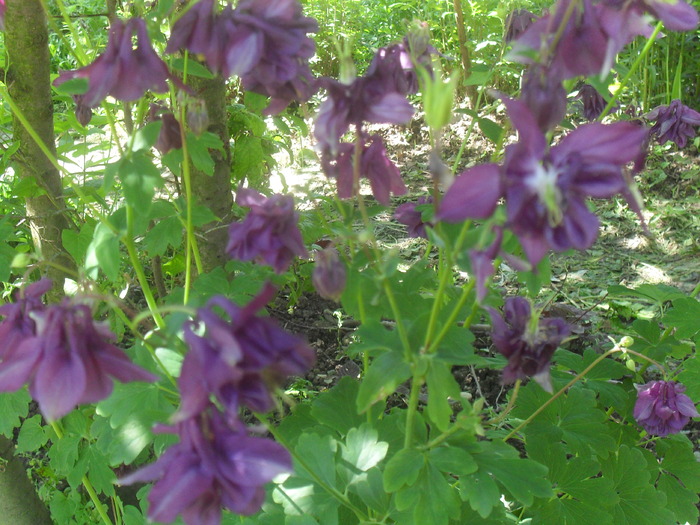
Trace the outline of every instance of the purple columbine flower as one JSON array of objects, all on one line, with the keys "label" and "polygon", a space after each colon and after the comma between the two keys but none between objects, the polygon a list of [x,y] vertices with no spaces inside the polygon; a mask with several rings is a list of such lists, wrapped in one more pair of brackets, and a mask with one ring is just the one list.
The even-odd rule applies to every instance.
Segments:
[{"label": "purple columbine flower", "polygon": [[409,237],[418,238],[427,238],[426,226],[433,227],[432,222],[423,222],[423,211],[431,206],[433,200],[432,196],[422,197],[418,198],[417,202],[408,202],[400,205],[395,209],[394,217],[398,222],[407,226],[407,233]]},{"label": "purple columbine flower", "polygon": [[295,256],[307,257],[308,253],[304,245],[298,226],[299,214],[295,211],[292,195],[274,195],[268,198],[254,190],[243,188],[237,192],[236,201],[238,205],[250,208],[250,212],[242,222],[233,222],[229,228],[229,240],[226,251],[232,258],[244,261],[261,260],[272,267],[278,273],[283,273],[288,268]]},{"label": "purple columbine flower", "polygon": [[[379,135],[367,136],[364,133],[360,136],[364,139],[360,154],[360,164],[359,175],[368,179],[374,196],[380,203],[386,206],[390,205],[390,194],[401,195],[406,193],[407,189],[396,166],[388,157],[383,140]],[[326,176],[337,179],[338,195],[341,199],[350,198],[356,195],[359,190],[359,181],[356,181],[353,166],[355,159],[356,148],[354,144],[341,142],[338,155],[334,157],[327,153],[322,156],[322,167]]]},{"label": "purple columbine flower", "polygon": [[495,346],[509,361],[503,371],[502,380],[506,384],[531,376],[547,391],[552,392],[549,366],[552,355],[560,344],[570,333],[570,326],[561,318],[540,319],[534,327],[530,302],[521,296],[506,299],[503,317],[494,308],[488,308],[492,323],[492,338]]},{"label": "purple columbine flower", "polygon": [[[84,112],[85,108],[95,108],[109,95],[119,100],[130,101],[139,99],[148,90],[158,93],[168,92],[167,79],[172,78],[167,66],[153,50],[148,36],[145,22],[138,17],[125,22],[118,20],[113,21],[110,30],[108,43],[104,53],[91,64],[78,70],[64,72],[54,82],[54,86],[76,78],[85,78],[89,80],[89,90],[80,96],[78,109]],[[137,36],[137,44],[135,48],[131,42],[135,32]]]},{"label": "purple columbine flower", "polygon": [[603,3],[619,9],[621,6],[623,11],[636,11],[641,13],[646,12],[651,14],[656,18],[662,21],[667,29],[673,31],[691,31],[697,27],[699,22],[698,14],[694,7],[682,0],[671,0],[667,1],[661,0],[634,0],[626,2],[619,0],[603,0]]},{"label": "purple columbine flower", "polygon": [[679,433],[692,417],[699,417],[698,411],[690,398],[684,394],[685,386],[673,381],[659,381],[650,382],[642,386],[636,386],[638,394],[633,413],[635,419],[649,434],[663,437],[669,434]]},{"label": "purple columbine flower", "polygon": [[438,215],[438,219],[455,222],[469,218],[485,218],[491,216],[501,196],[506,200],[507,225],[518,237],[530,263],[536,265],[550,249],[559,252],[573,248],[581,250],[591,247],[597,236],[599,220],[586,206],[587,198],[608,198],[618,193],[627,194],[627,184],[623,171],[624,165],[639,160],[644,154],[642,148],[647,136],[647,131],[631,123],[621,122],[608,125],[593,123],[581,126],[562,139],[560,143],[550,148],[533,115],[520,100],[504,99],[511,119],[519,134],[519,142],[507,147],[503,168],[493,164],[478,165],[461,174],[445,194]]},{"label": "purple columbine flower", "polygon": [[520,98],[536,118],[539,128],[544,132],[554,129],[562,120],[566,114],[567,94],[561,81],[546,68],[533,63],[524,74]]},{"label": "purple columbine flower", "polygon": [[164,454],[154,463],[121,479],[120,484],[127,484],[157,480],[148,495],[149,505],[148,516],[150,520],[171,524],[180,513],[186,524],[218,525],[221,520],[221,509],[225,508],[237,514],[252,515],[260,509],[265,497],[264,485],[280,474],[291,472],[292,462],[289,453],[280,445],[272,440],[249,435],[241,424],[232,425],[210,403],[206,410],[195,416],[169,427],[163,426],[156,428],[156,432],[178,434],[180,441],[166,450]]},{"label": "purple columbine flower", "polygon": [[67,298],[60,304],[38,308],[27,314],[35,323],[35,332],[12,348],[6,350],[0,365],[0,391],[15,391],[25,383],[29,383],[29,392],[38,403],[42,413],[48,421],[54,421],[69,413],[78,404],[97,402],[108,397],[113,389],[112,377],[122,382],[139,381],[152,382],[158,380],[156,376],[133,364],[124,352],[109,342],[114,336],[106,327],[93,321],[90,310],[86,305],[73,304]]},{"label": "purple columbine flower", "polygon": [[0,0],[0,31],[4,31],[5,27],[5,23],[4,19],[6,10],[5,0]]},{"label": "purple columbine flower", "polygon": [[[605,98],[598,92],[596,88],[589,84],[583,84],[578,91],[578,97],[583,101],[583,116],[589,121],[595,121],[602,113],[607,104]],[[614,107],[612,111],[616,111]]]},{"label": "purple columbine flower", "polygon": [[[288,376],[301,374],[313,365],[315,358],[314,351],[302,339],[283,330],[273,319],[255,315],[273,297],[275,290],[268,284],[260,294],[244,307],[238,306],[221,296],[211,299],[204,308],[198,309],[196,321],[185,326],[185,339],[190,349],[184,360],[179,382],[183,402],[174,420],[181,421],[194,416],[206,407],[212,394],[224,406],[229,417],[236,418],[240,407],[246,407],[257,412],[266,412],[275,407],[270,391],[281,386]],[[203,335],[197,335],[198,330],[203,330]],[[218,315],[217,311],[223,313],[225,318]]]},{"label": "purple columbine flower", "polygon": [[504,22],[505,30],[504,41],[508,43],[515,40],[531,26],[537,18],[533,13],[525,9],[516,9],[509,13]]},{"label": "purple columbine flower", "polygon": [[347,276],[346,269],[336,248],[331,246],[316,252],[314,269],[312,275],[312,282],[314,287],[320,296],[337,302],[340,298],[345,288]]},{"label": "purple columbine flower", "polygon": [[31,316],[32,312],[39,313],[45,309],[42,298],[52,287],[52,281],[46,277],[29,285],[17,295],[14,302],[6,304],[0,306],[0,315],[5,318],[0,325],[0,367],[2,367],[5,355],[15,349],[25,340],[35,335],[36,331],[36,320]]},{"label": "purple columbine flower", "polygon": [[151,121],[156,121],[160,120],[162,124],[155,146],[158,151],[163,155],[174,149],[178,149],[182,147],[182,140],[180,124],[173,114],[160,104],[151,104],[149,112]]},{"label": "purple columbine flower", "polygon": [[657,136],[657,142],[660,144],[670,141],[674,142],[679,148],[685,147],[688,139],[692,139],[695,135],[695,127],[700,126],[700,113],[682,104],[680,100],[676,99],[667,106],[660,106],[645,115],[646,120],[656,121],[652,127],[650,133]]}]

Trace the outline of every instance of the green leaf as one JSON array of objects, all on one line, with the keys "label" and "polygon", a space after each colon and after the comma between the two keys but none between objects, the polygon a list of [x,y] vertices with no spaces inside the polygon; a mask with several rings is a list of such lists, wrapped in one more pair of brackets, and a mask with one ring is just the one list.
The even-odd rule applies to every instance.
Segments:
[{"label": "green leaf", "polygon": [[662,474],[657,482],[656,487],[666,495],[667,505],[670,511],[675,514],[675,521],[681,523],[698,523],[699,512],[697,506],[699,500],[698,493],[687,489],[673,476],[666,474]]},{"label": "green leaf", "polygon": [[359,384],[356,380],[346,376],[341,378],[333,388],[314,399],[311,406],[311,415],[320,422],[334,429],[341,435],[347,435],[351,428],[359,427],[366,419],[356,411],[356,402]]},{"label": "green leaf", "polygon": [[411,449],[400,449],[394,456],[390,458],[385,467],[383,474],[383,482],[384,490],[390,493],[395,492],[404,486],[410,486],[415,483],[426,462],[425,456]]},{"label": "green leaf", "polygon": [[402,355],[397,352],[387,352],[374,359],[371,364],[360,386],[357,398],[357,408],[358,412],[363,413],[368,410],[370,406],[385,399],[396,390],[398,386],[411,376],[411,372],[410,367],[404,360]]},{"label": "green leaf", "polygon": [[210,132],[205,132],[198,136],[188,131],[187,136],[187,146],[190,157],[195,168],[210,176],[213,176],[215,163],[211,155],[210,149],[221,151],[223,150],[223,144],[218,136]]},{"label": "green leaf", "polygon": [[687,297],[682,297],[673,301],[673,308],[663,317],[662,321],[665,325],[676,329],[675,336],[679,339],[683,339],[692,337],[700,331],[700,323],[696,320],[700,319],[700,302],[695,299]]},{"label": "green leaf", "polygon": [[103,223],[96,225],[92,241],[88,247],[86,255],[85,267],[88,274],[92,279],[97,279],[97,270],[101,269],[109,281],[116,282],[119,276],[120,259],[119,244],[119,240],[115,233]]},{"label": "green leaf", "polygon": [[66,479],[73,488],[78,487],[82,482],[82,477],[87,474],[88,478],[97,492],[101,492],[109,496],[114,496],[114,484],[116,477],[114,473],[109,466],[107,458],[98,450],[94,447],[86,447],[81,450],[80,457],[71,472],[67,474]]},{"label": "green leaf", "polygon": [[235,181],[242,181],[249,177],[249,178],[257,176],[260,172],[264,157],[261,139],[257,137],[245,135],[236,139],[233,149],[232,172]]},{"label": "green leaf", "polygon": [[95,224],[90,222],[85,222],[81,227],[79,232],[69,229],[62,230],[62,241],[64,247],[78,265],[82,265],[84,261],[94,234]]},{"label": "green leaf", "polygon": [[501,137],[503,133],[503,127],[499,125],[495,122],[487,118],[479,118],[478,123],[479,127],[486,137],[495,144],[499,144]]},{"label": "green leaf", "polygon": [[131,157],[122,160],[118,168],[117,173],[121,181],[124,194],[126,201],[134,210],[138,214],[145,217],[149,214],[155,193],[155,189],[163,186],[163,181],[159,170],[155,166],[145,151],[139,151],[134,153]]},{"label": "green leaf", "polygon": [[186,60],[183,58],[176,58],[171,61],[171,67],[175,70],[182,73],[186,70],[188,75],[208,79],[212,79],[216,76],[204,66],[198,62],[189,58]]},{"label": "green leaf", "polygon": [[428,372],[426,379],[428,390],[428,397],[427,412],[429,417],[435,424],[439,430],[443,432],[449,428],[453,411],[448,399],[459,401],[460,389],[451,371],[451,367],[440,362],[432,360]]},{"label": "green leaf", "polygon": [[88,79],[83,77],[76,78],[70,79],[64,82],[57,86],[52,84],[54,90],[58,93],[64,95],[79,95],[83,94],[87,92],[89,88],[89,84]]},{"label": "green leaf", "polygon": [[346,438],[345,444],[341,444],[341,453],[342,461],[338,463],[338,472],[346,478],[346,485],[351,485],[366,478],[366,471],[377,465],[386,456],[388,448],[388,443],[378,440],[378,432],[368,423],[364,423],[358,428],[354,428],[349,431]]},{"label": "green leaf", "polygon": [[276,486],[272,493],[272,498],[274,502],[281,505],[288,516],[306,516],[313,517],[320,523],[324,525],[339,525],[338,513],[339,501],[315,484],[306,479],[301,479],[297,477],[290,477],[283,484]]},{"label": "green leaf", "polygon": [[183,226],[179,217],[169,217],[158,221],[144,237],[144,243],[150,256],[163,256],[169,245],[175,249],[182,243],[183,235]]},{"label": "green leaf", "polygon": [[149,150],[154,146],[158,139],[161,129],[163,123],[162,120],[157,120],[147,124],[135,132],[132,152],[144,150]]},{"label": "green leaf", "polygon": [[428,459],[430,463],[442,472],[460,476],[464,476],[477,472],[478,466],[471,454],[460,448],[448,446],[442,446],[431,450],[428,455]]},{"label": "green leaf", "polygon": [[14,392],[4,393],[0,393],[0,433],[9,438],[12,437],[13,430],[20,425],[20,418],[24,418],[27,416],[31,399],[25,387]]},{"label": "green leaf", "polygon": [[384,489],[383,484],[383,477],[382,472],[377,466],[368,470],[365,476],[354,483],[349,489],[358,495],[368,508],[380,514],[386,513],[389,506],[390,497]]},{"label": "green leaf", "polygon": [[697,355],[683,362],[682,372],[677,377],[678,381],[686,386],[686,393],[695,403],[700,402],[700,359]]},{"label": "green leaf", "polygon": [[656,441],[657,452],[661,458],[661,462],[659,466],[662,472],[667,472],[678,478],[686,488],[696,493],[700,493],[700,462],[698,462],[693,450],[693,444],[684,436],[677,435],[670,436],[665,439]]},{"label": "green leaf", "polygon": [[455,519],[459,517],[460,502],[457,492],[447,481],[444,475],[432,465],[427,464],[422,470],[416,483],[410,486],[405,486],[396,493],[394,497],[395,506],[400,512],[409,509],[413,510],[414,524],[447,525],[451,517]]},{"label": "green leaf", "polygon": [[643,455],[638,449],[631,449],[625,445],[621,445],[616,453],[612,454],[601,466],[604,479],[612,480],[614,492],[619,496],[619,501],[611,508],[615,525],[659,525],[675,523],[674,515],[666,508],[666,499],[664,493],[656,490]]},{"label": "green leaf", "polygon": [[[335,461],[335,457],[338,446],[337,441],[330,436],[321,436],[314,433],[300,435],[295,450],[298,458],[302,458],[311,471],[330,487],[336,487]],[[295,471],[300,477],[304,477],[310,480],[315,479],[306,469],[302,464],[295,465]]]},{"label": "green leaf", "polygon": [[79,458],[80,444],[82,440],[81,436],[73,434],[65,434],[62,438],[56,441],[51,447],[48,453],[51,467],[58,475],[65,477],[74,469]]},{"label": "green leaf", "polygon": [[42,426],[41,422],[42,420],[41,416],[38,414],[24,420],[17,439],[17,452],[32,452],[36,451],[45,445],[49,439],[51,431],[49,427]]},{"label": "green leaf", "polygon": [[458,487],[462,499],[469,502],[471,508],[477,512],[483,518],[490,516],[494,508],[500,505],[501,491],[495,481],[487,471],[481,470],[467,476],[460,478]]}]

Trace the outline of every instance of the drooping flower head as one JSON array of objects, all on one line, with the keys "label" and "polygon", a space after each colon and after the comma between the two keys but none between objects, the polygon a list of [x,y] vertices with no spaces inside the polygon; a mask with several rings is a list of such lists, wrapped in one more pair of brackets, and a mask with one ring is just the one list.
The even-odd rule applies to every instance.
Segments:
[{"label": "drooping flower head", "polygon": [[[607,104],[605,98],[600,94],[596,88],[589,84],[583,84],[578,91],[578,98],[580,98],[583,103],[583,116],[589,121],[594,121],[601,115]],[[617,110],[614,107],[612,111]]]},{"label": "drooping flower head", "polygon": [[680,148],[685,147],[688,139],[694,138],[695,134],[695,128],[700,126],[700,113],[682,104],[680,100],[676,99],[667,106],[660,106],[645,115],[645,118],[655,122],[650,131],[651,135],[656,135],[658,143],[662,144],[668,141],[672,141]]},{"label": "drooping flower head", "polygon": [[301,374],[311,367],[315,359],[314,351],[302,339],[283,330],[273,319],[256,315],[274,294],[275,289],[268,284],[260,294],[243,308],[220,296],[211,299],[204,308],[199,309],[195,321],[185,326],[185,339],[190,349],[184,360],[180,378],[182,403],[175,420],[180,421],[191,417],[203,410],[212,395],[219,401],[231,418],[236,418],[240,408],[245,407],[257,412],[267,412],[275,406],[270,391],[281,386],[288,376]]},{"label": "drooping flower head", "polygon": [[165,426],[157,427],[156,432],[179,435],[180,441],[166,450],[157,461],[120,480],[121,484],[156,481],[148,496],[150,504],[148,514],[150,520],[171,524],[180,513],[186,524],[191,525],[201,524],[216,525],[220,524],[222,507],[240,515],[252,515],[260,509],[265,497],[264,485],[280,474],[292,471],[292,463],[289,453],[280,445],[272,440],[249,435],[242,424],[231,424],[210,402],[202,412],[170,427]]},{"label": "drooping flower head", "polygon": [[432,223],[423,221],[423,212],[427,205],[431,205],[434,199],[430,196],[426,197],[424,196],[419,198],[416,202],[409,202],[399,205],[395,211],[394,216],[397,221],[407,226],[407,233],[409,237],[420,238],[427,238],[426,226],[433,226]]},{"label": "drooping flower head", "polygon": [[173,114],[160,104],[151,104],[149,112],[151,121],[161,121],[162,125],[155,146],[158,151],[163,155],[174,149],[178,149],[182,147],[182,138],[180,124]]},{"label": "drooping flower head", "polygon": [[[174,79],[170,73],[167,66],[154,51],[151,45],[144,20],[135,17],[127,22],[114,20],[110,28],[108,43],[104,53],[91,64],[77,70],[64,72],[54,82],[55,86],[76,78],[86,78],[89,82],[88,90],[75,101],[79,104],[79,111],[85,112],[85,108],[96,108],[108,95],[123,101],[133,101],[142,97],[146,91],[161,93],[168,91],[167,79]],[[137,43],[135,48],[131,42],[135,32]]]},{"label": "drooping flower head", "polygon": [[0,365],[0,391],[13,391],[28,383],[29,391],[47,420],[54,421],[64,416],[79,404],[96,402],[109,397],[113,388],[113,378],[123,382],[138,381],[154,382],[157,377],[132,363],[126,354],[109,342],[114,336],[106,327],[93,321],[89,307],[82,304],[73,304],[67,298],[62,303],[35,309],[28,315],[35,321],[34,332],[12,348],[6,350]]},{"label": "drooping flower head", "polygon": [[[363,133],[360,137],[364,139],[359,154],[360,167],[359,172],[360,177],[365,177],[369,180],[372,192],[377,201],[386,206],[390,205],[390,195],[401,195],[406,193],[407,189],[396,166],[389,158],[382,138],[378,135],[368,136]],[[341,142],[339,152],[335,157],[327,153],[322,155],[321,164],[326,176],[337,179],[338,196],[342,199],[350,198],[356,195],[359,190],[359,181],[356,181],[353,167],[356,149],[354,144]]]},{"label": "drooping flower head", "polygon": [[315,289],[321,297],[335,301],[339,300],[345,288],[347,276],[347,272],[338,252],[336,248],[330,246],[316,252],[314,269],[312,275],[312,282]]},{"label": "drooping flower head", "polygon": [[551,384],[549,372],[549,364],[554,351],[570,333],[570,326],[561,318],[539,319],[537,324],[533,327],[532,309],[529,301],[522,297],[513,297],[506,300],[503,316],[494,309],[489,308],[492,325],[492,338],[495,346],[509,361],[503,372],[502,379],[504,383],[511,383],[518,379],[533,378],[546,390],[551,391]]},{"label": "drooping flower head", "polygon": [[684,394],[685,386],[673,381],[659,381],[650,382],[642,386],[637,386],[638,394],[633,413],[635,419],[649,434],[663,437],[669,434],[679,433],[691,418],[700,416],[691,399]]},{"label": "drooping flower head", "polygon": [[13,302],[0,306],[0,316],[5,317],[0,326],[0,367],[5,355],[19,345],[26,339],[35,335],[36,331],[36,319],[30,314],[42,312],[45,308],[41,298],[52,288],[52,280],[44,278],[39,281],[31,284],[17,294]]},{"label": "drooping flower head", "polygon": [[567,94],[561,81],[546,68],[537,64],[532,64],[524,74],[520,98],[534,116],[541,131],[546,132],[555,128],[562,120],[566,114],[567,100]]},{"label": "drooping flower head", "polygon": [[5,27],[5,23],[4,20],[6,9],[5,0],[0,0],[0,31],[4,31]]},{"label": "drooping flower head", "polygon": [[525,9],[516,9],[509,13],[504,22],[505,32],[504,39],[506,43],[510,42],[517,39],[537,18],[533,13]]},{"label": "drooping flower head", "polygon": [[268,198],[254,190],[244,188],[237,191],[236,204],[250,208],[250,212],[242,222],[233,222],[229,228],[229,240],[226,251],[232,258],[244,261],[260,260],[269,265],[278,273],[286,271],[295,256],[307,257],[308,253],[304,245],[298,226],[299,214],[295,211],[292,195],[274,195]]},{"label": "drooping flower head", "polygon": [[591,246],[597,237],[599,222],[596,216],[587,209],[586,202],[588,198],[608,198],[618,193],[627,194],[627,182],[623,172],[625,165],[644,156],[643,146],[647,136],[647,130],[623,121],[608,125],[593,123],[581,126],[562,139],[560,143],[550,148],[534,117],[527,107],[519,100],[504,99],[511,119],[519,135],[519,141],[507,147],[503,167],[490,164],[480,165],[470,169],[460,175],[446,193],[438,215],[439,219],[454,222],[470,218],[485,218],[490,216],[502,196],[506,199],[507,225],[517,236],[529,261],[535,266],[550,249],[559,252],[573,248],[582,250]]}]

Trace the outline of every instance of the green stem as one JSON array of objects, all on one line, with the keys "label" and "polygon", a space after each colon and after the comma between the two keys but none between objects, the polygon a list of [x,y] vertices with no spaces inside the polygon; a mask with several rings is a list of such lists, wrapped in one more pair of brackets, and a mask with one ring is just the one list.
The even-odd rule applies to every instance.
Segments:
[{"label": "green stem", "polygon": [[609,113],[618,100],[619,96],[627,85],[630,79],[646,56],[653,45],[659,32],[661,31],[663,24],[662,22],[658,22],[652,33],[642,50],[621,82],[619,87],[615,92],[608,102],[603,111],[597,120],[600,121]]},{"label": "green stem", "polygon": [[131,262],[144,295],[147,304],[159,329],[164,329],[166,325],[160,313],[149,283],[139,258],[133,237],[133,219],[134,212],[132,207],[126,204],[127,224],[127,230],[125,235],[121,239],[126,247]]},{"label": "green stem", "polygon": [[463,428],[457,424],[453,424],[449,429],[438,436],[424,445],[416,448],[421,451],[427,451],[431,449],[436,447],[441,444],[454,434]]},{"label": "green stem", "polygon": [[518,396],[519,391],[522,381],[518,379],[515,384],[510,398],[508,403],[505,409],[495,418],[488,421],[487,424],[494,425],[500,423],[508,414],[512,409]]},{"label": "green stem", "polygon": [[418,406],[420,390],[423,384],[423,377],[417,375],[414,371],[410,392],[408,405],[406,413],[406,424],[404,444],[404,449],[408,449],[411,448],[413,441],[413,431],[415,416]]},{"label": "green stem", "polygon": [[[86,474],[83,475],[81,480],[83,485],[88,493],[98,513],[103,521],[107,525],[113,525],[109,517],[106,513],[101,502],[100,502],[96,492],[93,487]],[[64,434],[60,426],[57,422],[50,422],[51,425],[59,440],[63,438]]]},{"label": "green stem", "polygon": [[[471,279],[468,283],[463,286],[462,293],[458,302],[453,309],[448,319],[444,324],[437,336],[430,341],[430,345],[426,351],[426,354],[431,354],[435,352],[437,348],[454,324],[455,323],[460,311],[466,302],[470,292],[472,291],[475,285],[475,280]],[[469,328],[468,324],[465,328]]]}]

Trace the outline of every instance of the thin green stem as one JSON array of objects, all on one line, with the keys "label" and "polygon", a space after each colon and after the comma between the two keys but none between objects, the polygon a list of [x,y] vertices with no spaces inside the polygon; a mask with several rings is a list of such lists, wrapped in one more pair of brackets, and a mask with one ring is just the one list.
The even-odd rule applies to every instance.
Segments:
[{"label": "thin green stem", "polygon": [[[86,474],[83,475],[81,480],[103,522],[107,525],[113,525],[109,517],[105,511],[102,504]],[[59,440],[63,438],[64,435],[59,423],[54,421],[50,423],[50,424]]]},{"label": "thin green stem", "polygon": [[159,329],[164,329],[166,325],[159,311],[158,307],[142,265],[140,261],[133,237],[133,216],[134,212],[132,207],[128,203],[126,207],[127,223],[127,230],[125,235],[121,239],[126,247],[131,262],[144,295],[147,304]]},{"label": "thin green stem", "polygon": [[522,381],[518,379],[515,384],[510,398],[507,405],[503,411],[497,417],[490,420],[486,423],[491,425],[495,425],[503,421],[510,412],[514,406],[517,398]]},{"label": "thin green stem", "polygon": [[422,451],[426,451],[436,447],[441,444],[445,441],[450,437],[463,428],[457,424],[453,424],[449,429],[438,436],[424,445],[416,448]]},{"label": "thin green stem", "polygon": [[663,22],[658,22],[651,35],[647,40],[642,50],[621,82],[618,88],[610,99],[597,120],[600,121],[610,112],[616,103],[620,95],[628,84],[630,79],[646,56],[654,44],[657,37],[663,26]]},{"label": "thin green stem", "polygon": [[438,350],[437,348],[449,331],[454,326],[460,311],[466,302],[470,293],[473,289],[475,285],[475,280],[473,278],[463,286],[460,298],[450,314],[450,315],[437,336],[430,341],[430,345],[426,351],[426,354],[431,354]]},{"label": "thin green stem", "polygon": [[424,380],[422,376],[418,376],[414,371],[406,414],[406,424],[404,444],[404,449],[410,449],[413,443],[413,433],[415,416],[417,412],[420,390],[423,384]]}]

